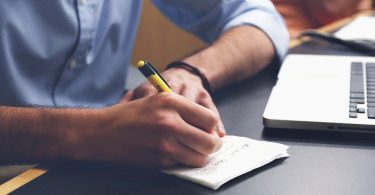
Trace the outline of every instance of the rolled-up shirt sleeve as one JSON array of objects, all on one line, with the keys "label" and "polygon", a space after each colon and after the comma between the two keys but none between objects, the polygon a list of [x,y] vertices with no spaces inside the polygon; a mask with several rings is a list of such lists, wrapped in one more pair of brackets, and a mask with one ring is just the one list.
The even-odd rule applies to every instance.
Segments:
[{"label": "rolled-up shirt sleeve", "polygon": [[289,37],[285,24],[282,18],[276,10],[270,0],[153,0],[153,3],[170,19],[178,26],[183,29],[194,34],[202,40],[208,43],[212,42],[221,34],[227,30],[236,26],[249,25],[254,26],[261,30],[269,37],[273,44],[279,59],[283,59],[287,52],[288,47]]}]

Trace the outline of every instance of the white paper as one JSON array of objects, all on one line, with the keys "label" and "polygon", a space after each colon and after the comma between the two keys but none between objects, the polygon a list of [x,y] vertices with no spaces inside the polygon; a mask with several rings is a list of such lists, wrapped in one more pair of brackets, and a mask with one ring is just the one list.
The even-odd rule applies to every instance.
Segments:
[{"label": "white paper", "polygon": [[203,185],[215,190],[228,181],[252,170],[267,164],[276,159],[289,156],[287,152],[288,146],[276,143],[255,140],[244,137],[226,135],[222,140],[223,144],[221,149],[215,153],[211,154],[207,164],[201,168],[183,167],[174,168],[161,171],[167,174],[174,175],[183,179],[189,180],[189,181]]},{"label": "white paper", "polygon": [[375,40],[375,17],[373,16],[360,16],[350,23],[335,33],[335,36],[342,39],[347,40],[365,39],[368,40]]}]

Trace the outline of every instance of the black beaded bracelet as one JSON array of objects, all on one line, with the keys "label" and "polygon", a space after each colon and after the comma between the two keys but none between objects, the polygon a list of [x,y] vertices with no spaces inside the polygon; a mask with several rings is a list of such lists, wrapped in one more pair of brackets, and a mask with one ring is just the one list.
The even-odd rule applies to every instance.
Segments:
[{"label": "black beaded bracelet", "polygon": [[181,68],[186,70],[192,73],[193,74],[197,75],[201,79],[203,87],[205,88],[207,92],[211,95],[214,94],[211,92],[213,92],[211,88],[210,84],[207,78],[202,71],[201,71],[197,68],[191,65],[181,61],[176,61],[167,65],[166,69],[175,68]]}]

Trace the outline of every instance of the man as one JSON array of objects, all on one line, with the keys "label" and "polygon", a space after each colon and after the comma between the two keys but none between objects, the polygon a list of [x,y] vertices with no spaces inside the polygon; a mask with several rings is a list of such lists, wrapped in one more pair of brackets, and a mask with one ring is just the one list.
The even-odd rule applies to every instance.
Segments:
[{"label": "man", "polygon": [[[166,167],[177,164],[196,166],[203,166],[209,154],[217,150],[221,143],[220,138],[225,132],[216,108],[210,96],[203,86],[201,78],[183,68],[171,68],[163,72],[163,76],[169,82],[176,93],[158,93],[153,87],[146,83],[122,97],[126,75],[141,7],[141,1],[114,1],[92,0],[69,1],[32,0],[28,1],[0,1],[0,158],[2,162],[38,162],[62,160],[75,160],[108,163],[131,166],[152,167]],[[282,20],[275,10],[270,1],[262,0],[223,1],[213,0],[197,1],[187,0],[154,0],[155,5],[180,27],[195,34],[210,44],[207,48],[182,60],[200,70],[207,78],[213,89],[247,78],[262,69],[274,59],[280,60],[287,51],[288,36]]]}]

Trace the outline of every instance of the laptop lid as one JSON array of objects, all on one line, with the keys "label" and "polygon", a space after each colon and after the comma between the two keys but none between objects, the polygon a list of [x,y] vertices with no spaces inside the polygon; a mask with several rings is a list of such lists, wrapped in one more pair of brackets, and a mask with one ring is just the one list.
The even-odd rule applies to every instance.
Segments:
[{"label": "laptop lid", "polygon": [[[266,127],[281,128],[304,129],[329,130],[358,131],[371,131],[375,132],[375,119],[369,118],[369,114],[375,108],[369,108],[367,102],[370,99],[367,97],[366,74],[366,64],[375,62],[375,58],[367,57],[345,56],[313,55],[300,55],[295,54],[287,56],[283,63],[279,73],[277,82],[273,89],[263,115],[263,122]],[[352,73],[352,63],[360,64],[362,68],[363,103],[355,103],[355,110],[350,96],[351,92],[353,78]],[[360,77],[356,75],[356,82]],[[353,116],[355,112],[356,117]]]}]

